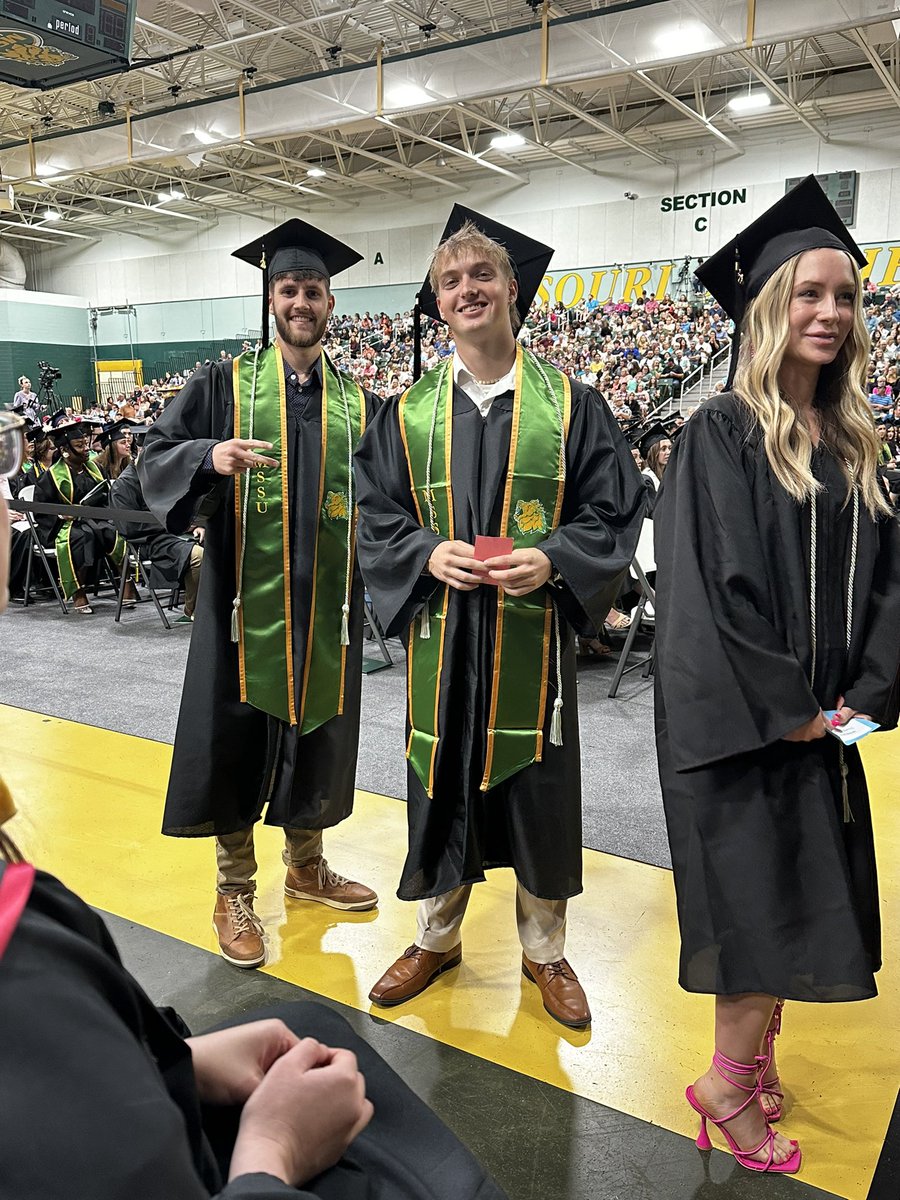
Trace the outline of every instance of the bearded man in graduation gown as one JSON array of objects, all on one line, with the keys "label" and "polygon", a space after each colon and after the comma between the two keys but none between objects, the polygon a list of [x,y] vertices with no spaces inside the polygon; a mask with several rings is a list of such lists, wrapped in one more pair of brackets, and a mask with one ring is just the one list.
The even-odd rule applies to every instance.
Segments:
[{"label": "bearded man in graduation gown", "polygon": [[[582,891],[581,790],[573,634],[595,630],[606,615],[637,545],[644,491],[629,451],[603,398],[517,345],[514,333],[530,304],[553,250],[456,205],[419,298],[423,309],[449,325],[456,353],[383,408],[363,438],[356,456],[361,567],[385,632],[406,632],[409,676],[408,749],[409,850],[397,895],[419,902],[417,939],[375,986],[369,998],[382,1007],[405,1002],[461,961],[460,928],[471,889],[489,867],[512,866],[517,878],[517,920],[525,975],[539,986],[546,1011],[569,1027],[586,1027],[591,1017],[584,991],[564,956],[567,899]],[[511,552],[475,560],[478,535],[513,539]]]},{"label": "bearded man in graduation gown", "polygon": [[[263,270],[263,343],[257,349],[197,371],[148,433],[138,471],[146,503],[170,532],[184,533],[198,514],[206,519],[205,555],[162,829],[172,836],[214,836],[218,869],[215,923],[222,955],[236,966],[256,967],[266,958],[262,927],[253,910],[255,862],[252,827],[258,819],[285,828],[286,895],[359,912],[377,905],[375,892],[332,871],[323,856],[322,831],[344,820],[352,811],[358,744],[364,592],[355,562],[355,503],[350,457],[377,401],[333,366],[321,343],[334,305],[330,277],[360,261],[361,255],[296,218],[235,254]],[[266,344],[269,312],[277,325],[274,346]]]}]

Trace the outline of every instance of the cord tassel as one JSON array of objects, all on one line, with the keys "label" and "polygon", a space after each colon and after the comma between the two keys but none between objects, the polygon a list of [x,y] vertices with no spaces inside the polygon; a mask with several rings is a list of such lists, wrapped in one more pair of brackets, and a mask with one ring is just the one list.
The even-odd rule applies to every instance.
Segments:
[{"label": "cord tassel", "polygon": [[562,720],[561,715],[563,704],[562,698],[557,697],[553,705],[553,710],[551,719],[550,736],[550,743],[555,746],[563,746],[562,729]]},{"label": "cord tassel", "polygon": [[430,616],[427,602],[421,611],[420,618],[420,628],[419,635],[420,639],[425,640],[430,639],[431,635],[430,622]]},{"label": "cord tassel", "polygon": [[231,617],[231,639],[232,643],[239,643],[239,611],[241,604],[241,600],[240,596],[236,596],[233,601]]},{"label": "cord tassel", "polygon": [[341,646],[347,646],[350,644],[348,619],[350,609],[348,603],[343,603],[342,608],[341,635]]}]

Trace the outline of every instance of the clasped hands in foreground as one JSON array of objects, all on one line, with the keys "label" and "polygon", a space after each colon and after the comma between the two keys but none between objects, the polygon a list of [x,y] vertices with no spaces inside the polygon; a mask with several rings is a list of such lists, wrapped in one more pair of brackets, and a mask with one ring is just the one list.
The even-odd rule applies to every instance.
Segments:
[{"label": "clasped hands in foreground", "polygon": [[473,546],[461,540],[447,540],[441,542],[433,551],[428,561],[428,571],[433,577],[457,590],[470,592],[489,579],[501,587],[503,591],[513,596],[524,596],[536,590],[548,581],[553,569],[550,559],[538,548],[514,549],[510,554],[482,560],[475,559]]},{"label": "clasped hands in foreground", "polygon": [[[245,1174],[268,1173],[296,1188],[335,1164],[373,1116],[373,1105],[365,1096],[365,1081],[350,1050],[329,1048],[312,1038],[299,1039],[281,1019],[267,1019],[186,1039],[192,1054],[194,1073],[201,1102],[217,1106],[243,1105],[238,1133],[230,1163],[229,1180]],[[296,1120],[299,1110],[305,1115],[302,1123]]]}]

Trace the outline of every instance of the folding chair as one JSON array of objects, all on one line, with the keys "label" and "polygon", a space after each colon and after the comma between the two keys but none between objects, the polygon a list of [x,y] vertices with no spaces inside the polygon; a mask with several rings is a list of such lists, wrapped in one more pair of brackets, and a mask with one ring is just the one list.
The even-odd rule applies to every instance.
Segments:
[{"label": "folding chair", "polygon": [[393,660],[385,643],[368,591],[364,595],[364,626],[363,631],[365,639],[375,639],[383,657],[383,662],[363,657],[363,672],[368,674],[378,670],[393,666]]},{"label": "folding chair", "polygon": [[[160,601],[157,592],[149,583],[149,572],[151,560],[141,555],[139,549],[126,540],[124,556],[117,586],[117,606],[114,621],[120,622],[124,601],[125,587],[131,573],[135,576],[134,582],[139,601],[143,600],[137,588],[136,577],[139,572],[143,574],[145,586],[149,592],[163,625],[167,630],[171,630],[172,626]],[[173,607],[170,597],[169,609]]]},{"label": "folding chair", "polygon": [[[58,583],[58,570],[56,564],[56,547],[46,548],[41,543],[34,515],[30,510],[26,510],[24,523],[30,535],[29,547],[23,595],[23,607],[28,606],[31,601],[32,574],[35,557],[41,563],[50,586],[62,612],[68,615],[68,608]],[[18,499],[28,502],[33,502],[35,485],[28,485],[20,489]]]},{"label": "folding chair", "polygon": [[[643,667],[642,676],[648,679],[655,666],[655,589],[649,584],[647,575],[656,571],[653,541],[653,521],[645,518],[642,523],[641,533],[632,566],[642,591],[640,600],[633,613],[631,622],[616,668],[608,696],[615,699],[623,675]],[[648,654],[632,665],[626,665],[634,641],[642,625],[654,630],[654,637]]]}]

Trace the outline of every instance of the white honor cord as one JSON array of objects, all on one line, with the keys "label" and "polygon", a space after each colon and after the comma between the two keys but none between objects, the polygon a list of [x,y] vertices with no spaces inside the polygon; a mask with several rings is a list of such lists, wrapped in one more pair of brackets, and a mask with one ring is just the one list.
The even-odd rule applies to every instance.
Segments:
[{"label": "white honor cord", "polygon": [[562,723],[563,693],[561,653],[560,621],[558,607],[551,599],[552,613],[555,629],[555,642],[557,689],[557,696],[554,700],[550,731],[550,741],[552,745],[563,746]]},{"label": "white honor cord", "polygon": [[[345,590],[342,611],[340,645],[349,645],[349,618],[350,608],[349,603],[352,574],[352,535],[354,511],[353,443],[351,421],[342,372],[335,368],[339,384],[346,425],[348,456],[348,501],[346,555]],[[326,421],[326,414],[322,413],[322,420]],[[366,403],[363,396],[361,403]]]},{"label": "white honor cord", "polygon": [[[563,746],[562,725],[563,691],[561,656],[561,643],[559,610],[557,604],[551,599],[555,632],[556,669],[557,681],[557,695],[553,705],[550,733],[550,741],[552,745]],[[530,351],[525,351],[540,375],[555,409],[559,423],[560,433],[559,480],[564,485],[566,477],[565,446],[565,432],[563,416],[555,393],[538,358]]]},{"label": "white honor cord", "polygon": [[[231,639],[233,643],[239,643],[239,612],[242,601],[242,587],[246,541],[248,504],[250,491],[250,472],[253,467],[249,466],[245,468],[246,482],[242,505],[241,528],[241,548],[237,584],[237,593],[234,599],[231,617]],[[250,403],[248,438],[252,441],[254,434],[255,401],[256,393],[258,362],[261,343],[257,343],[254,356]],[[235,486],[240,488],[240,475],[235,478]]]}]

